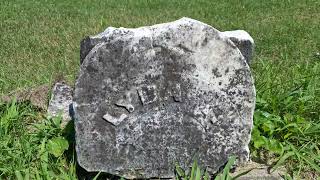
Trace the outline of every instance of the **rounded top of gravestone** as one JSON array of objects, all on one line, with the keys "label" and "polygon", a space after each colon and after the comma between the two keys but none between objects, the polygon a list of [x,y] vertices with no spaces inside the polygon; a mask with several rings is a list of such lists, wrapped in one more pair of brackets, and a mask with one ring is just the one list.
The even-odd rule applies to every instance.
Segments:
[{"label": "rounded top of gravestone", "polygon": [[173,22],[138,28],[108,28],[102,33],[85,39],[82,44],[81,51],[81,56],[83,60],[78,78],[76,82],[74,100],[77,152],[78,160],[81,166],[90,171],[101,171],[119,175],[129,178],[173,177],[175,162],[179,162],[183,168],[190,166],[194,157],[213,174],[227,161],[229,156],[233,154],[237,155],[240,161],[248,159],[250,135],[255,98],[255,91],[249,67],[239,50],[229,39],[211,26],[189,18],[183,18]]}]

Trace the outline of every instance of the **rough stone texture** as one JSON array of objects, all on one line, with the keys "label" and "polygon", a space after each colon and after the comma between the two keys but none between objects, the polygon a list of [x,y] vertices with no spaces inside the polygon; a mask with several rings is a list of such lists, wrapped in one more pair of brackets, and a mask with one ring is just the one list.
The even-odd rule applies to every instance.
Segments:
[{"label": "rough stone texture", "polygon": [[66,125],[69,120],[71,120],[70,112],[71,114],[72,112],[72,96],[73,92],[72,88],[64,83],[58,82],[53,86],[52,93],[48,108],[48,113],[50,116],[54,116],[61,115],[62,117],[62,124],[63,126]]},{"label": "rough stone texture", "polygon": [[[227,31],[221,32],[222,35],[228,37],[237,47],[240,51],[244,57],[249,66],[252,62],[253,55],[254,51],[254,41],[252,37],[251,37],[249,33],[243,30],[235,30],[233,31]],[[94,37],[87,37],[81,42],[80,63],[82,64],[83,61],[86,56],[94,46],[102,42],[103,42],[106,37],[102,36],[103,37],[96,36]]]},{"label": "rough stone texture", "polygon": [[242,30],[236,30],[234,31],[228,31],[222,32],[223,35],[229,37],[232,42],[236,45],[241,52],[244,57],[249,65],[252,63],[252,59],[254,50],[254,41],[253,39],[246,31]]},{"label": "rough stone texture", "polygon": [[31,88],[23,89],[12,92],[6,95],[4,95],[0,97],[0,101],[8,103],[12,101],[14,98],[18,102],[30,101],[31,104],[36,107],[40,109],[45,110],[47,109],[48,95],[49,89],[50,89],[48,85],[42,85],[37,87]]},{"label": "rough stone texture", "polygon": [[249,67],[240,51],[230,39],[214,28],[201,22],[187,18],[183,18],[179,21],[134,29],[108,27],[102,34],[86,38],[81,44],[81,68],[75,87],[74,101],[76,138],[76,147],[79,164],[88,171],[101,171],[119,175],[129,178],[146,178],[155,177],[168,178],[173,177],[175,162],[179,162],[183,168],[189,167],[194,158],[198,159],[200,164],[213,173],[226,163],[230,155],[234,154],[240,157],[238,162],[248,161],[249,151],[248,146],[252,124],[252,119],[255,101],[255,91]]}]

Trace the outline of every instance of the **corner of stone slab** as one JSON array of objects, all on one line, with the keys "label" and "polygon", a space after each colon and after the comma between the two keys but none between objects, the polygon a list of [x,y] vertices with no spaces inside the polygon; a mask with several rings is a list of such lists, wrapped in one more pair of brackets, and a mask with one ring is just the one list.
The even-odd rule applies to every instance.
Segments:
[{"label": "corner of stone slab", "polygon": [[230,38],[232,37],[240,40],[247,40],[254,44],[254,40],[250,34],[247,31],[243,30],[234,30],[230,31],[225,31],[220,33],[223,33],[221,34]]},{"label": "corner of stone slab", "polygon": [[249,66],[252,62],[253,55],[254,51],[254,47],[255,47],[253,38],[251,37],[249,33],[243,30],[236,30],[232,31],[228,31],[220,32],[221,35],[229,39],[230,42],[238,48],[241,54],[242,54],[246,61]]}]

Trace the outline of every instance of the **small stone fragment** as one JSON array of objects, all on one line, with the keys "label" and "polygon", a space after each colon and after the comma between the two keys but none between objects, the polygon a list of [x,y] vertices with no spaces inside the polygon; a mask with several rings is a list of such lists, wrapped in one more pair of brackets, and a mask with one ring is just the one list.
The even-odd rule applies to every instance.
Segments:
[{"label": "small stone fragment", "polygon": [[48,115],[52,116],[56,116],[61,115],[62,119],[62,126],[66,125],[71,119],[72,107],[72,96],[73,92],[72,88],[64,83],[58,82],[54,85],[54,86],[52,90],[51,98],[49,102],[48,111],[47,110]]}]

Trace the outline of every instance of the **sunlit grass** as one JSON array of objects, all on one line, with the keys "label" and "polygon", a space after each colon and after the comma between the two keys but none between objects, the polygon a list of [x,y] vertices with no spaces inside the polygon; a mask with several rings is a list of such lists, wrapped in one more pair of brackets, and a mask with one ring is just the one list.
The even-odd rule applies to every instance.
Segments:
[{"label": "sunlit grass", "polygon": [[[171,21],[178,19],[185,16],[199,20],[211,25],[221,31],[239,29],[243,29],[249,32],[254,39],[256,44],[255,57],[251,66],[257,90],[257,102],[251,151],[255,157],[259,152],[265,152],[275,159],[276,165],[285,164],[292,174],[301,174],[305,171],[310,171],[314,174],[319,174],[320,154],[319,146],[320,102],[320,58],[315,54],[320,52],[320,0],[244,0],[240,1],[206,0],[193,1],[181,0],[81,0],[57,0],[53,1],[31,0],[2,0],[0,4],[0,95],[17,89],[52,83],[55,78],[62,76],[72,85],[79,69],[79,43],[85,36],[95,34],[102,31],[108,26],[123,27],[135,27]],[[2,104],[0,110],[1,127],[0,146],[0,177],[12,177],[25,176],[45,178],[49,174],[54,174],[60,178],[65,175],[75,178],[75,164],[64,154],[57,158],[43,147],[53,137],[65,137],[60,130],[51,134],[45,129],[37,130],[35,124],[45,127],[51,127],[49,120],[27,104]],[[45,156],[43,152],[48,152],[48,163]],[[45,135],[38,137],[39,133]]]},{"label": "sunlit grass", "polygon": [[[36,111],[31,105],[27,103],[17,104],[13,102],[7,105],[1,104],[0,109],[0,178],[25,179],[76,179],[76,165],[72,155],[62,154],[67,151],[70,143],[67,141],[68,133],[63,131],[61,127],[61,118],[49,118],[42,117],[41,113]],[[72,141],[71,143],[71,152],[72,150]]]}]

